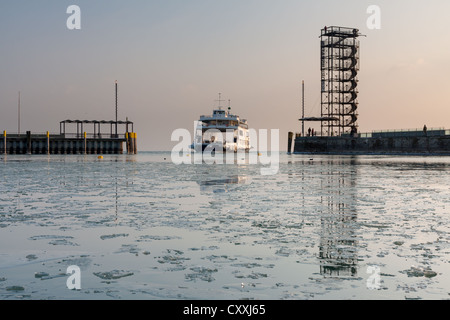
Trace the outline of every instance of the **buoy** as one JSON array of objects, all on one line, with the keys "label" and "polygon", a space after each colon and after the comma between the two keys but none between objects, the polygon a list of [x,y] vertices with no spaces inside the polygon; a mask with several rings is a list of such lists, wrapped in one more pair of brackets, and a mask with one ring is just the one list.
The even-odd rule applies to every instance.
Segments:
[{"label": "buoy", "polygon": [[103,159],[103,156],[98,156],[99,161],[100,160]]}]

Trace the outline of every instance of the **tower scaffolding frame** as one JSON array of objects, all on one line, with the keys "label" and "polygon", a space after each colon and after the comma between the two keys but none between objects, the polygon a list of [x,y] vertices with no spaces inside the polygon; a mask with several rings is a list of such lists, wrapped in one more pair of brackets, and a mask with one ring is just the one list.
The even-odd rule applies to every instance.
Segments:
[{"label": "tower scaffolding frame", "polygon": [[344,134],[352,134],[357,132],[358,108],[358,92],[357,88],[358,82],[358,73],[360,66],[360,46],[358,38],[361,35],[358,29],[332,26],[321,29],[321,129],[321,136],[340,136]]}]

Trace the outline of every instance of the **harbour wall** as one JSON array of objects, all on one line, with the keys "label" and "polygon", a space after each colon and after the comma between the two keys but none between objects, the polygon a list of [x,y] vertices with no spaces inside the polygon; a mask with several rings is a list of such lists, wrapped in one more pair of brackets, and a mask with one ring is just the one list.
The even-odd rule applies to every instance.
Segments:
[{"label": "harbour wall", "polygon": [[421,155],[450,155],[450,136],[418,136],[384,137],[303,137],[297,136],[294,141],[294,153],[318,153],[341,154],[385,154],[408,155],[414,154]]}]

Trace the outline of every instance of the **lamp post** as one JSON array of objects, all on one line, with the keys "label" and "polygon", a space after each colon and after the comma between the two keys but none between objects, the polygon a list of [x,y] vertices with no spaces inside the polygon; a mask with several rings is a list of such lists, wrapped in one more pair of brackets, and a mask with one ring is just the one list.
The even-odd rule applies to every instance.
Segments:
[{"label": "lamp post", "polygon": [[18,97],[18,135],[20,138],[20,97],[21,99],[20,95],[21,95],[19,90]]}]

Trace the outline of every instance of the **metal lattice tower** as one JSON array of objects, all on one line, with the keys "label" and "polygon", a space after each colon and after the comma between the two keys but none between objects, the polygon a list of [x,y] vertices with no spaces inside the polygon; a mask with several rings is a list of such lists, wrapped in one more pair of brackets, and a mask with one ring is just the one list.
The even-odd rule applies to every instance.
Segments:
[{"label": "metal lattice tower", "polygon": [[326,27],[321,30],[321,111],[322,118],[321,125],[321,135],[326,136],[339,136],[345,134],[356,133],[358,126],[357,122],[358,116],[357,86],[358,82],[357,76],[359,69],[359,42],[358,38],[360,34],[358,29],[332,26],[334,27]]}]

